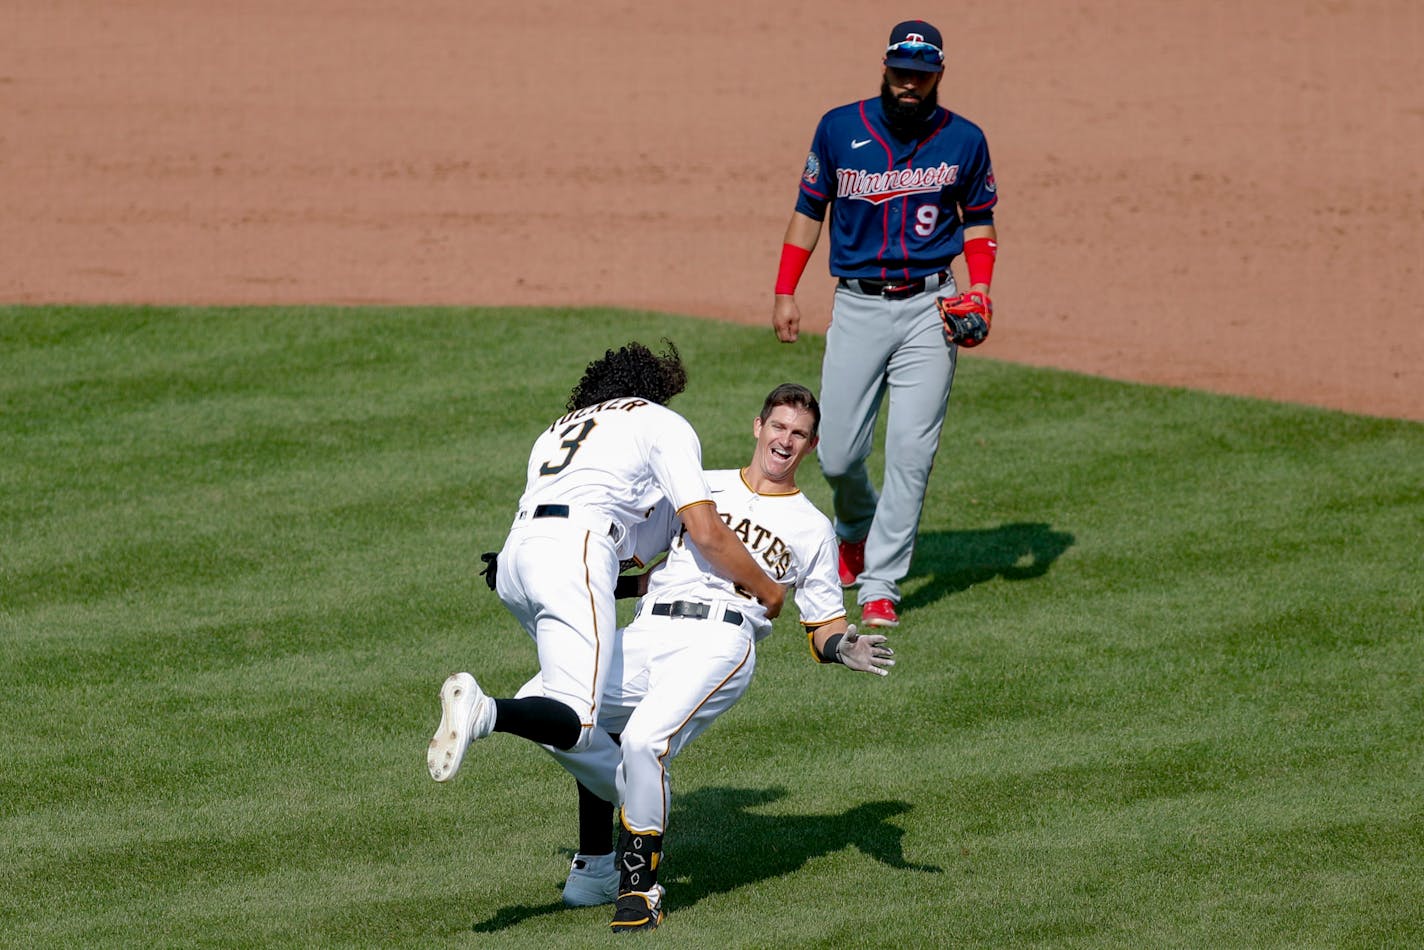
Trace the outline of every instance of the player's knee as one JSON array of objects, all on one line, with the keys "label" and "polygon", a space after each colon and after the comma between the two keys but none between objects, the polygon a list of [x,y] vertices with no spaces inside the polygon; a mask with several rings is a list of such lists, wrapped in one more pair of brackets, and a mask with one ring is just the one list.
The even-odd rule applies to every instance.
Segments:
[{"label": "player's knee", "polygon": [[543,682],[542,673],[536,673],[532,678],[525,682],[515,694],[514,699],[522,699],[531,696],[539,696],[544,695],[543,690]]},{"label": "player's knee", "polygon": [[622,735],[620,745],[622,758],[624,762],[656,759],[660,753],[656,746],[666,746],[666,742],[655,743],[653,737],[626,731]]},{"label": "player's knee", "polygon": [[595,729],[589,728],[582,728],[574,745],[568,748],[567,752],[575,754],[587,752],[594,745]]},{"label": "player's knee", "polygon": [[833,481],[847,476],[857,472],[863,467],[863,459],[857,458],[848,453],[833,451],[822,451],[818,456],[819,464],[824,477]]}]

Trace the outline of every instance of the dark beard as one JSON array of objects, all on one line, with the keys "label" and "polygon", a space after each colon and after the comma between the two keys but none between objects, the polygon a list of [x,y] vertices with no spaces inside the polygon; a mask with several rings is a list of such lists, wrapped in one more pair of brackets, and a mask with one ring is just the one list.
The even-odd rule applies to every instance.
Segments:
[{"label": "dark beard", "polygon": [[887,81],[882,80],[880,97],[887,123],[893,133],[902,137],[910,137],[920,132],[925,122],[937,107],[938,84],[920,103],[897,99],[891,91]]}]

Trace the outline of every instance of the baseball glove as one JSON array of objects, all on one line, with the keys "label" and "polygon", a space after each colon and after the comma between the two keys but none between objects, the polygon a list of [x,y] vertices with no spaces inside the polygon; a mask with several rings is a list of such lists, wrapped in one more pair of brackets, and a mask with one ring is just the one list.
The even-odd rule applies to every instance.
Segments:
[{"label": "baseball glove", "polygon": [[972,291],[954,297],[937,299],[937,306],[945,326],[945,332],[950,341],[964,347],[974,347],[983,342],[990,331],[992,316],[992,302],[986,293]]},{"label": "baseball glove", "polygon": [[488,588],[492,591],[496,590],[498,569],[497,562],[498,552],[487,552],[480,555],[481,560],[485,563],[486,567],[479,574],[485,578]]},{"label": "baseball glove", "polygon": [[887,637],[877,634],[860,635],[855,625],[851,624],[847,628],[845,634],[839,638],[835,648],[837,657],[841,663],[854,670],[884,676],[889,675],[888,667],[895,666],[894,651],[885,644]]}]

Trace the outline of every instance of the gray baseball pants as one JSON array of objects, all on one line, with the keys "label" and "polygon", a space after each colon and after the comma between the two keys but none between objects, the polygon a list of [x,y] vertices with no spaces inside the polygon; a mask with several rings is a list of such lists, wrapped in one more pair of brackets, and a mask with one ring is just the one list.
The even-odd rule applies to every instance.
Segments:
[{"label": "gray baseball pants", "polygon": [[[860,294],[842,286],[836,289],[823,363],[820,396],[822,418],[818,458],[833,492],[836,534],[843,541],[865,540],[865,568],[860,577],[859,604],[878,599],[900,600],[899,581],[908,574],[928,480],[937,451],[956,364],[957,347],[948,342],[934,301],[957,293],[951,278],[942,288],[899,300]],[[883,487],[877,491],[866,465],[880,408],[889,393]]]}]

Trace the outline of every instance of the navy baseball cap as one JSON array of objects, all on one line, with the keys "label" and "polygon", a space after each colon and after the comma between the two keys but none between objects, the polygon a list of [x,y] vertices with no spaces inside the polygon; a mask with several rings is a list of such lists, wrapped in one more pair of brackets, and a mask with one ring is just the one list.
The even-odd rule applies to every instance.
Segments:
[{"label": "navy baseball cap", "polygon": [[897,24],[891,32],[884,62],[887,67],[905,70],[939,73],[943,71],[944,58],[943,41],[940,32],[934,26],[923,20],[909,20]]}]

